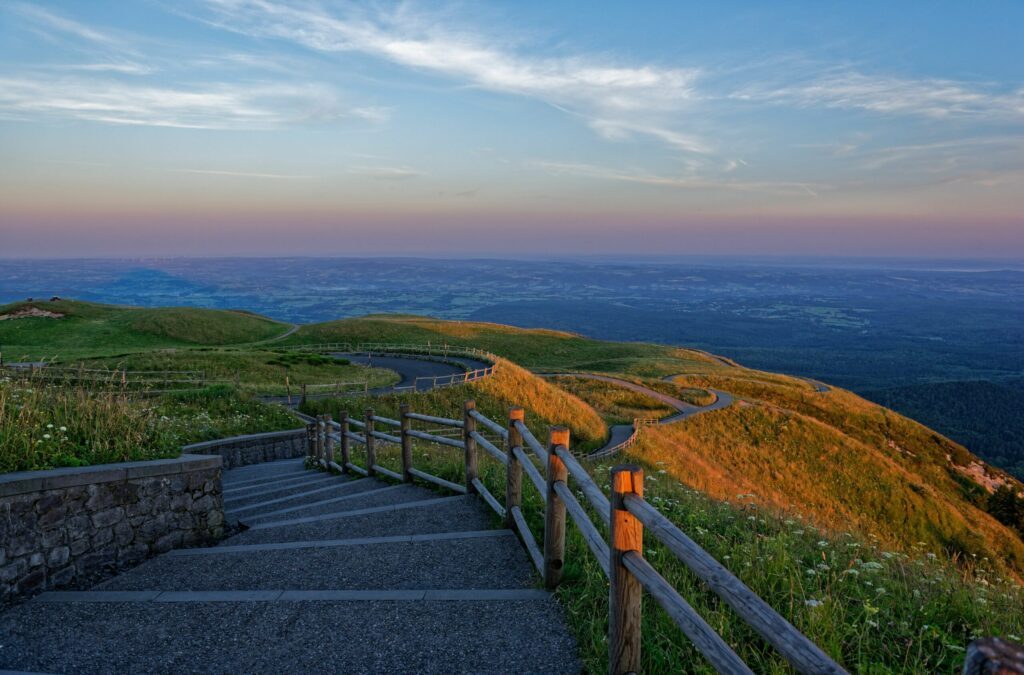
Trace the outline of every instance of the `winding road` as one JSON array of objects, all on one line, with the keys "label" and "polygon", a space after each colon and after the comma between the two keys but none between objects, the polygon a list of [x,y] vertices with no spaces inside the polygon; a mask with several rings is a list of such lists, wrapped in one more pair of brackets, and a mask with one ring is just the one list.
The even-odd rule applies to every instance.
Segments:
[{"label": "winding road", "polygon": [[492,364],[466,357],[447,357],[444,361],[418,355],[384,355],[361,353],[347,353],[340,352],[329,354],[333,357],[347,359],[353,364],[384,368],[396,372],[401,380],[394,385],[372,389],[367,393],[374,394],[392,393],[395,388],[410,388],[415,387],[415,391],[428,391],[435,387],[434,378],[448,378],[465,372],[488,368]]},{"label": "winding road", "polygon": [[[545,377],[567,376],[608,382],[651,397],[668,405],[679,412],[658,420],[659,425],[679,422],[699,414],[729,407],[733,402],[733,397],[728,393],[720,390],[708,389],[717,399],[707,406],[697,406],[631,381],[611,376],[585,373],[545,373],[538,376]],[[609,439],[603,447],[591,453],[589,457],[603,457],[614,453],[633,436],[636,428],[633,424],[611,425]],[[679,375],[673,375],[662,379],[670,381]]]}]

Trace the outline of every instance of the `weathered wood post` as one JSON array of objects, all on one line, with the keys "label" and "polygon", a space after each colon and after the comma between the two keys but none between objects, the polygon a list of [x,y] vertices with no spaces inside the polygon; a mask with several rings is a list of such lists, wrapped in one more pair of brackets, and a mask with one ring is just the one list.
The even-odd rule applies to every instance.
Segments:
[{"label": "weathered wood post", "polygon": [[334,440],[332,436],[333,431],[332,418],[331,414],[324,414],[324,459],[328,464],[328,470],[330,470],[329,464],[334,461]]},{"label": "weathered wood post", "polygon": [[522,466],[512,450],[517,447],[522,447],[523,441],[522,435],[516,426],[516,422],[525,422],[525,412],[523,407],[510,407],[509,413],[507,449],[508,462],[506,476],[506,526],[511,529],[516,529],[512,513],[513,507],[521,508],[522,493],[521,489],[522,483]]},{"label": "weathered wood post", "polygon": [[316,445],[315,450],[315,459],[318,461],[322,459],[324,454],[324,437],[325,433],[324,422],[324,415],[319,415],[316,417],[317,423]]},{"label": "weathered wood post", "polygon": [[548,450],[546,502],[544,538],[544,576],[545,586],[549,589],[557,588],[562,578],[564,565],[566,519],[566,506],[555,490],[555,484],[560,481],[565,482],[567,478],[567,469],[563,461],[557,456],[555,449],[560,446],[568,448],[570,431],[565,427],[557,426],[550,429]]},{"label": "weathered wood post", "polygon": [[365,425],[364,432],[367,461],[368,464],[367,469],[369,476],[375,476],[376,472],[373,466],[376,464],[375,455],[375,440],[373,436],[374,426],[374,421],[373,419],[374,411],[371,407],[365,410]]},{"label": "weathered wood post", "polygon": [[349,473],[348,465],[350,462],[350,440],[348,436],[349,428],[347,411],[341,411],[339,419],[340,431],[340,441],[341,465],[343,473]]},{"label": "weathered wood post", "polygon": [[306,385],[304,382],[301,386],[301,395],[299,405],[301,407],[305,405],[307,400],[307,392]]},{"label": "weathered wood post", "polygon": [[632,551],[642,555],[643,547],[643,524],[625,509],[624,495],[633,494],[643,497],[644,475],[641,467],[634,465],[615,466],[611,471],[610,567],[609,624],[609,674],[616,675],[641,672],[641,619],[643,590],[641,584],[622,563],[623,554]]},{"label": "weathered wood post", "polygon": [[290,406],[292,403],[291,391],[290,386],[290,380],[288,375],[286,375],[285,380],[286,388],[287,404]]},{"label": "weathered wood post", "polygon": [[963,669],[963,675],[1010,675],[1024,673],[1024,645],[997,638],[983,638],[972,641],[968,646]]},{"label": "weathered wood post", "polygon": [[412,457],[412,437],[409,432],[411,431],[412,421],[408,416],[410,412],[410,406],[407,402],[400,405],[400,428],[401,448],[402,470],[403,482],[410,483],[414,480],[410,471],[413,462]]},{"label": "weathered wood post", "polygon": [[477,429],[477,421],[471,414],[475,409],[475,400],[465,400],[463,419],[464,423],[463,432],[463,438],[465,449],[464,455],[465,459],[465,482],[468,494],[476,494],[477,490],[472,481],[478,477],[478,457],[477,442],[472,435]]},{"label": "weathered wood post", "polygon": [[318,423],[314,421],[306,424],[307,432],[307,449],[306,456],[311,457],[315,456],[316,443],[317,429]]}]

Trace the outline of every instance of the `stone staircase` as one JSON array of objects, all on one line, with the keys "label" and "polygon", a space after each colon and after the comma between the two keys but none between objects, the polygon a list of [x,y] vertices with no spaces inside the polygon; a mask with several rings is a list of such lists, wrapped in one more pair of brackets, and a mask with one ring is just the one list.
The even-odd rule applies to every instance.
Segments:
[{"label": "stone staircase", "polygon": [[304,470],[302,460],[285,460],[226,471],[223,479],[226,516],[248,528],[212,547],[171,551],[85,591],[45,593],[0,615],[0,669],[39,672],[232,672],[546,673],[579,672],[575,645],[556,601],[538,586],[533,566],[511,530],[493,529],[493,515],[476,496],[449,496],[414,485],[385,483],[372,478],[351,478]]}]

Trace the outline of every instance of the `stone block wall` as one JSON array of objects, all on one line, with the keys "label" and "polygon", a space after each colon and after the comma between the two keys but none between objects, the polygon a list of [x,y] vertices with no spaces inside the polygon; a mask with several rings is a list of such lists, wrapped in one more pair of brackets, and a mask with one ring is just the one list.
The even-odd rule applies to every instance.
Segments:
[{"label": "stone block wall", "polygon": [[218,455],[222,458],[224,470],[247,465],[305,456],[308,445],[305,427],[292,430],[245,435],[221,439],[184,446],[182,450],[186,453],[204,455]]},{"label": "stone block wall", "polygon": [[41,590],[84,586],[121,568],[133,566],[151,556],[176,548],[214,542],[224,535],[224,521],[220,457],[185,455],[174,459],[125,463],[0,475],[0,602],[9,602]]}]

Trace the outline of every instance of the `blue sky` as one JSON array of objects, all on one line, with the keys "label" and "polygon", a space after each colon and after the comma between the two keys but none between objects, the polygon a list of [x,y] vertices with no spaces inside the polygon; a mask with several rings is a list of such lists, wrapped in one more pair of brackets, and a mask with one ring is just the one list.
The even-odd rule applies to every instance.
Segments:
[{"label": "blue sky", "polygon": [[309,2],[282,0],[14,2],[0,5],[0,255],[366,253],[457,255],[570,251],[575,252],[1021,256],[1024,252],[1024,6],[1019,2],[777,3],[559,2],[469,3]]}]

